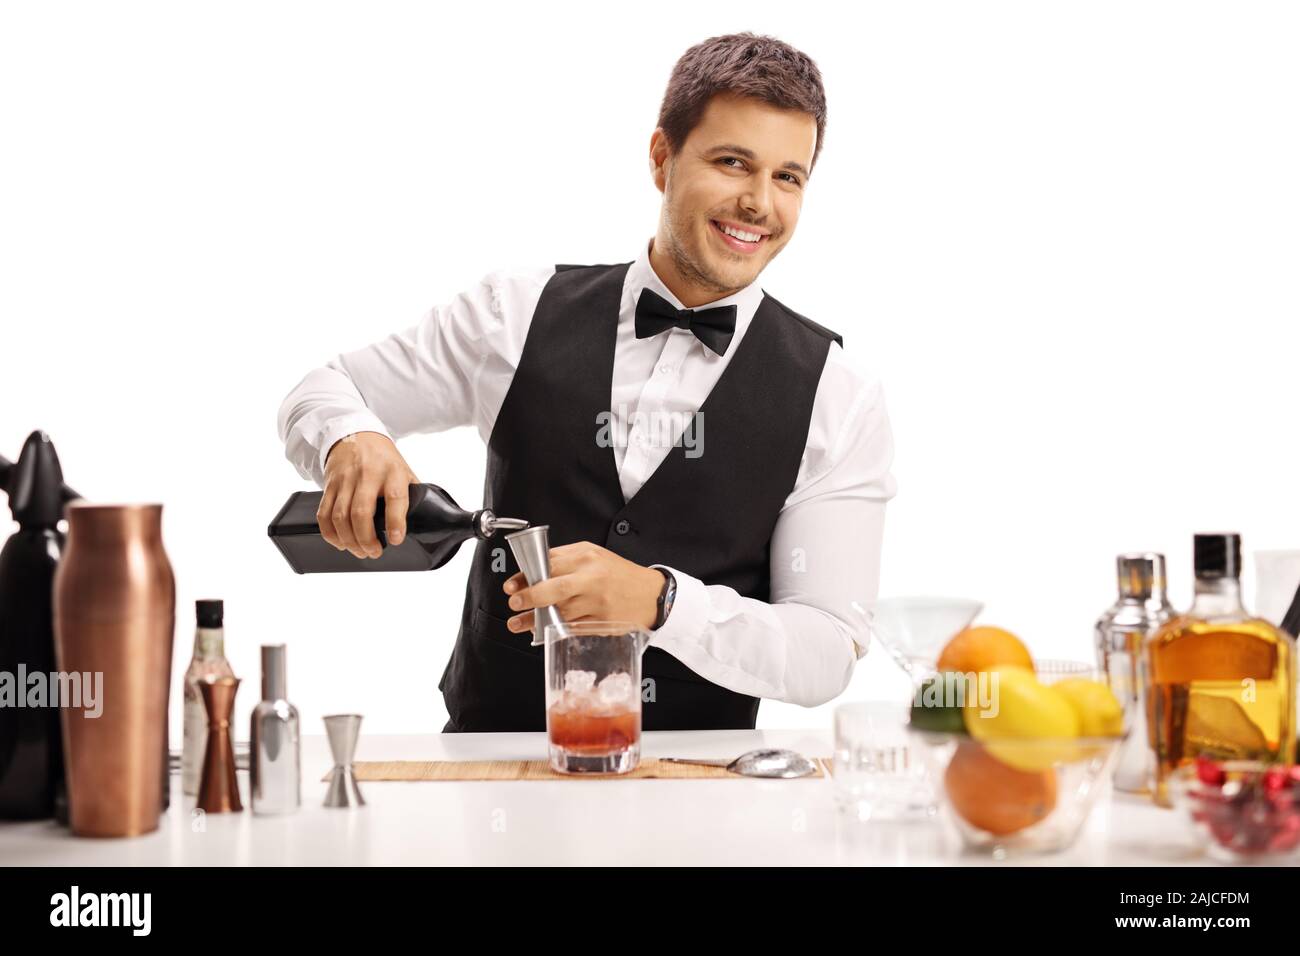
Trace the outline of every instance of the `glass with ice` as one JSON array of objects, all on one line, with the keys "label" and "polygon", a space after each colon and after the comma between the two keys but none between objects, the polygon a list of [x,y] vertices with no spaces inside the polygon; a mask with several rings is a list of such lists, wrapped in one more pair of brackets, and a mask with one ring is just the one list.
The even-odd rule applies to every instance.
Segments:
[{"label": "glass with ice", "polygon": [[649,636],[645,631],[625,622],[583,621],[545,627],[546,705],[550,763],[554,770],[567,773],[624,773],[633,770],[639,763],[641,719],[641,655]]}]

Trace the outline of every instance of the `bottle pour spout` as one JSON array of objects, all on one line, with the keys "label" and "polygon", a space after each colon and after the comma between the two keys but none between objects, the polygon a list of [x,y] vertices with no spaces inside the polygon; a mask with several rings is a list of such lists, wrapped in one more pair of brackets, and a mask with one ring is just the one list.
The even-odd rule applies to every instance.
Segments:
[{"label": "bottle pour spout", "polygon": [[499,531],[516,531],[525,529],[529,527],[529,522],[524,519],[501,517],[496,516],[490,509],[482,509],[476,516],[475,526],[480,538],[489,538]]}]

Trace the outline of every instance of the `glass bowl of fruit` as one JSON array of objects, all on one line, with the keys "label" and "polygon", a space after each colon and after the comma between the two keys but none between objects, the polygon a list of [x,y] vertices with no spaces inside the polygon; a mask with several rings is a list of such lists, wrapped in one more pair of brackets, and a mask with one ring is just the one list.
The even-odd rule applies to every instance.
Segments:
[{"label": "glass bowl of fruit", "polygon": [[1295,860],[1300,843],[1300,768],[1259,761],[1220,761],[1202,755],[1193,763],[1181,767],[1170,776],[1170,792],[1175,808],[1186,815],[1195,841],[1213,858],[1224,862],[1274,865]]},{"label": "glass bowl of fruit", "polygon": [[1073,846],[1101,795],[1108,792],[1109,775],[1123,738],[1060,737],[982,742],[968,735],[912,731],[920,739],[929,774],[937,785],[943,816],[955,827],[967,849],[1001,858],[1008,855],[1058,852]]},{"label": "glass bowl of fruit", "polygon": [[997,855],[1061,851],[1073,845],[1101,795],[1108,792],[1110,773],[1127,732],[1127,714],[1091,665],[1064,661],[1039,661],[1032,666],[992,664],[979,671],[942,671],[919,687],[911,709],[910,731],[918,741],[944,814],[968,848]]}]

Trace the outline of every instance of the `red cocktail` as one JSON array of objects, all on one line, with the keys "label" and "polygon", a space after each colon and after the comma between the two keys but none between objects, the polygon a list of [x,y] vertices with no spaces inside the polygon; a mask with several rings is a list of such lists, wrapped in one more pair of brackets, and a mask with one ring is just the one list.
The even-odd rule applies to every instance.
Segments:
[{"label": "red cocktail", "polygon": [[547,721],[551,767],[567,773],[625,773],[635,768],[639,762],[641,718],[640,657],[645,641],[645,632],[629,625],[618,623],[583,622],[546,629]]},{"label": "red cocktail", "polygon": [[551,743],[573,754],[595,756],[624,751],[640,742],[640,711],[605,713],[598,708],[567,708],[558,702],[548,709],[548,728]]}]

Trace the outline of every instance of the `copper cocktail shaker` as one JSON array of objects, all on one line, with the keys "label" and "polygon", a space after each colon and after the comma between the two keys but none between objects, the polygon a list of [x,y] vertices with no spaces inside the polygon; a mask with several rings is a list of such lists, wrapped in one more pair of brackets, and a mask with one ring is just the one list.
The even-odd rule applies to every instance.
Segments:
[{"label": "copper cocktail shaker", "polygon": [[156,830],[163,810],[168,702],[175,616],[175,583],[161,537],[162,504],[108,505],[76,501],[67,504],[68,544],[54,580],[54,623],[57,665],[63,675],[78,675],[82,686],[99,681],[98,716],[81,707],[61,706],[71,830],[78,836],[132,836]]}]

